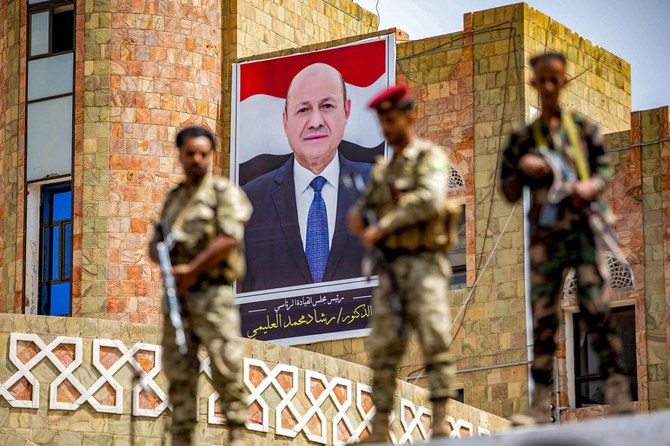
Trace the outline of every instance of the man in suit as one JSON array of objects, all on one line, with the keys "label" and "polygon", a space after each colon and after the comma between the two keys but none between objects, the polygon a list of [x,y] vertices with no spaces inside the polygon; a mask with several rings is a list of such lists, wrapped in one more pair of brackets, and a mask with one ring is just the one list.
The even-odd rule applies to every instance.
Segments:
[{"label": "man in suit", "polygon": [[284,129],[293,154],[282,166],[248,183],[243,187],[253,206],[254,212],[246,228],[247,273],[244,281],[238,284],[238,293],[343,279],[361,276],[361,262],[364,252],[359,240],[348,232],[346,221],[347,209],[360,198],[357,193],[340,185],[340,178],[345,175],[358,174],[368,181],[371,164],[348,161],[338,150],[351,109],[351,100],[347,98],[345,83],[340,73],[328,64],[316,63],[305,68],[294,77],[288,88],[283,119]]}]

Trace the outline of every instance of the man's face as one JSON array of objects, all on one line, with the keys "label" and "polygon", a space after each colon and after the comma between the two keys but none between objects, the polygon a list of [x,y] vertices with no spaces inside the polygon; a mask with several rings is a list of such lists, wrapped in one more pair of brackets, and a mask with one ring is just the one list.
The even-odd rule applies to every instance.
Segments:
[{"label": "man's face", "polygon": [[211,141],[206,137],[201,136],[192,138],[186,140],[179,149],[179,160],[183,168],[186,175],[189,179],[196,180],[205,176],[208,172],[212,158],[213,152]]},{"label": "man's face", "polygon": [[304,69],[293,80],[287,94],[286,107],[283,116],[284,129],[290,146],[298,162],[303,166],[311,170],[318,170],[326,166],[333,158],[341,141],[350,111],[350,99],[345,101],[342,81],[338,72],[333,68],[324,64],[315,64]]},{"label": "man's face", "polygon": [[379,119],[383,133],[385,138],[391,146],[396,146],[404,144],[408,139],[408,131],[412,123],[413,116],[412,112],[401,110],[392,110],[379,115]]},{"label": "man's face", "polygon": [[542,104],[550,106],[558,104],[558,99],[560,92],[565,85],[567,81],[565,73],[565,66],[559,59],[546,59],[539,62],[535,68],[532,84],[539,92]]}]

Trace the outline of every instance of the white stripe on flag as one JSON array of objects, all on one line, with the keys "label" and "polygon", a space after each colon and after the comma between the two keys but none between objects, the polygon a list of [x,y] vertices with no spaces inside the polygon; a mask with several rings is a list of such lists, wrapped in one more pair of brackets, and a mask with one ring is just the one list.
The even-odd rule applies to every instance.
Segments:
[{"label": "white stripe on flag", "polygon": [[[237,112],[237,128],[236,137],[237,163],[241,164],[261,154],[283,155],[291,152],[282,124],[282,113],[284,109],[285,99],[259,94],[250,97],[240,103]],[[352,103],[351,113],[344,134],[344,140],[368,148],[376,147],[384,141],[375,113],[367,108],[368,101],[387,86],[387,77],[385,73],[371,85],[363,88],[347,84],[347,93]]]}]

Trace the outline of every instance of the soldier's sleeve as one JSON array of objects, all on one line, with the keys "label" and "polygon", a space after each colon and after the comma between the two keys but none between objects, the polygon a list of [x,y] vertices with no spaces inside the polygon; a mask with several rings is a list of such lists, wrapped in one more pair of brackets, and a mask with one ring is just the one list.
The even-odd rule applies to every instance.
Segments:
[{"label": "soldier's sleeve", "polygon": [[585,140],[588,151],[588,160],[591,173],[592,171],[591,179],[598,183],[602,192],[613,173],[610,159],[602,136],[597,125],[585,117],[582,126],[582,135]]},{"label": "soldier's sleeve", "polygon": [[420,160],[417,165],[416,183],[413,188],[405,192],[401,191],[401,195],[393,210],[386,214],[379,222],[379,227],[384,230],[387,234],[395,232],[399,229],[432,219],[439,211],[447,195],[450,168],[447,155],[441,147],[433,146]]},{"label": "soldier's sleeve", "polygon": [[501,192],[507,201],[513,203],[520,199],[522,195],[524,183],[522,175],[517,166],[520,158],[520,136],[519,132],[514,132],[511,136],[505,149],[502,156],[502,163],[500,171],[500,182]]},{"label": "soldier's sleeve", "polygon": [[217,235],[226,235],[231,237],[238,241],[242,240],[244,236],[244,228],[252,213],[252,207],[245,193],[240,189],[227,181],[217,186],[217,190],[216,229]]}]

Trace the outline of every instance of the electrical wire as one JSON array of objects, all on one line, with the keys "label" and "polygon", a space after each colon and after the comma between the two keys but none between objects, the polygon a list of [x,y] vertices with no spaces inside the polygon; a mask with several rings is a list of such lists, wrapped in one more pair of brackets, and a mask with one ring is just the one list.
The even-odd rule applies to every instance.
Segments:
[{"label": "electrical wire", "polygon": [[[476,288],[498,247],[516,209],[517,202],[512,207],[505,223],[482,268],[483,255],[489,235],[485,232],[478,265],[475,270],[475,280],[465,300],[454,318],[449,329],[453,334],[447,349],[452,345],[461,329],[468,306],[473,299]],[[503,104],[499,124],[499,139],[498,148],[502,147],[504,136],[502,132],[504,124],[508,96],[510,67],[509,58],[511,48],[513,44],[515,53],[521,49],[515,45],[516,29],[513,25],[515,19],[511,19],[506,26],[495,25],[484,29],[480,29],[467,34],[472,35],[483,32],[490,32],[494,30],[511,30],[508,40],[508,58],[505,70],[505,81],[503,89]],[[487,216],[486,231],[490,226],[492,209],[497,183],[499,165],[502,151],[498,149],[496,158],[495,173],[493,180],[491,197]],[[411,58],[434,52],[458,40],[461,40],[467,36],[464,34],[450,41],[411,55]],[[515,56],[515,69],[519,72],[519,61]],[[455,323],[459,323],[456,330],[453,330]],[[416,370],[413,374],[426,367],[422,367]],[[402,68],[400,67],[404,75],[409,78]],[[521,78],[517,82],[521,88]],[[501,353],[497,352],[489,356],[493,356]],[[443,50],[448,51],[450,47]],[[478,355],[480,357],[489,355]],[[473,41],[472,45],[477,44]]]},{"label": "electrical wire", "polygon": [[[512,27],[513,20],[510,20],[509,27],[513,31],[509,37],[507,54],[508,54],[507,65],[505,71],[505,83],[503,89],[503,103],[501,115],[499,123],[499,136],[498,147],[494,172],[493,183],[491,187],[492,191],[487,215],[486,230],[490,227],[495,191],[497,187],[498,173],[501,155],[502,151],[500,149],[503,143],[503,129],[505,118],[505,112],[508,100],[509,80],[509,57],[511,46],[516,35],[516,29]],[[470,291],[468,296],[462,305],[456,316],[452,321],[451,330],[461,314],[465,317],[465,312],[470,301],[471,300],[477,285],[497,248],[516,208],[517,204],[516,202],[511,210],[506,222],[483,267],[481,265],[486,246],[486,243],[489,238],[487,231],[485,232],[478,264],[475,270],[476,278]],[[452,340],[449,346],[453,343],[462,327],[463,318],[452,335]],[[515,66],[519,63],[515,56]],[[517,78],[517,81],[520,85],[521,80]]]}]

